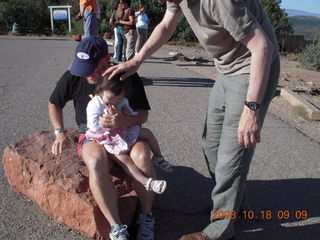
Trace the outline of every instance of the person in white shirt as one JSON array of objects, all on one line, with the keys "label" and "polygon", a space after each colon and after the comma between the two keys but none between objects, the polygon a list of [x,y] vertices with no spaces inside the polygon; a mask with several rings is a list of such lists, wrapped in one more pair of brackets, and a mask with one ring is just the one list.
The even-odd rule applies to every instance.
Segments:
[{"label": "person in white shirt", "polygon": [[147,15],[145,12],[146,10],[144,5],[140,5],[139,10],[140,11],[135,12],[136,19],[135,17],[136,24],[137,34],[138,35],[136,43],[135,50],[136,54],[138,53],[144,44],[147,40],[148,36],[148,28],[149,20]]}]

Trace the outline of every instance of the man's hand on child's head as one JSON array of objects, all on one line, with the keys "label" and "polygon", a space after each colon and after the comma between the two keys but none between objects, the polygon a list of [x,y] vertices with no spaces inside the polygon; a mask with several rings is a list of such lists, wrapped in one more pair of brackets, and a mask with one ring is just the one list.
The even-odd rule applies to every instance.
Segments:
[{"label": "man's hand on child's head", "polygon": [[124,80],[135,73],[138,69],[141,63],[134,58],[126,62],[121,62],[123,63],[113,66],[109,67],[102,75],[103,77],[108,76],[108,80],[110,80],[114,77],[122,72],[126,72],[120,77],[120,80]]}]

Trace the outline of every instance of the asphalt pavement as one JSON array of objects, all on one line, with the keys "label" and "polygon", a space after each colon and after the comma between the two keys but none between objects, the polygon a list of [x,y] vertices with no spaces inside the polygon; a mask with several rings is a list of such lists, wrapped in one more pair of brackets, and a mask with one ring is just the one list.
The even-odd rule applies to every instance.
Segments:
[{"label": "asphalt pavement", "polygon": [[[156,219],[156,240],[177,240],[181,235],[202,230],[209,222],[210,197],[212,185],[202,153],[200,142],[208,99],[213,81],[162,59],[152,57],[143,64],[138,72],[143,79],[147,95],[152,109],[146,126],[154,132],[167,159],[175,165],[173,174],[157,170],[159,176],[168,181],[168,190],[156,198],[153,211]],[[300,239],[311,240],[320,239],[320,156],[320,145],[285,123],[268,114],[261,134],[262,142],[257,146],[248,177],[247,188],[247,197],[252,211],[249,219],[237,220],[235,227],[235,239],[272,240],[285,239],[296,240]],[[0,36],[0,128],[1,132],[0,145],[1,157],[5,147],[33,132],[51,129],[47,111],[48,98],[56,82],[68,67],[74,55],[74,50],[77,43],[67,38],[25,37]],[[69,239],[87,239],[76,232],[56,223],[43,213],[37,205],[11,189],[7,181],[1,163],[0,170],[0,239]],[[73,107],[71,102],[65,109],[65,126],[75,127]]]}]

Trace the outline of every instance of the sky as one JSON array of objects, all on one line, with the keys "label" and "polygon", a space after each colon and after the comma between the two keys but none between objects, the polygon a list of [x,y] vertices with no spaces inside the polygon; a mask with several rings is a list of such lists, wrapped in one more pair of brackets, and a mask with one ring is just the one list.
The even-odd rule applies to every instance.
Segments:
[{"label": "sky", "polygon": [[320,1],[318,0],[282,0],[281,4],[281,8],[288,9],[295,9],[309,12],[313,13],[317,13],[320,14]]}]

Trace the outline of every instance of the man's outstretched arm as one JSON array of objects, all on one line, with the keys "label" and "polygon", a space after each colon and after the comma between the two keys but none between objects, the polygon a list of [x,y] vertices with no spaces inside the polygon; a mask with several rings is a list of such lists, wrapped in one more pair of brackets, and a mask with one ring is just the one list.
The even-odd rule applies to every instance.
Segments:
[{"label": "man's outstretched arm", "polygon": [[104,76],[109,75],[108,79],[111,79],[118,74],[122,72],[127,72],[119,79],[124,80],[129,76],[134,74],[138,69],[143,62],[145,60],[153,54],[157,50],[166,42],[168,41],[176,29],[177,23],[181,14],[180,12],[176,13],[173,13],[167,10],[162,21],[159,23],[152,33],[148,40],[144,45],[137,55],[132,59],[127,62],[122,63],[118,65],[111,67],[103,74]]}]

